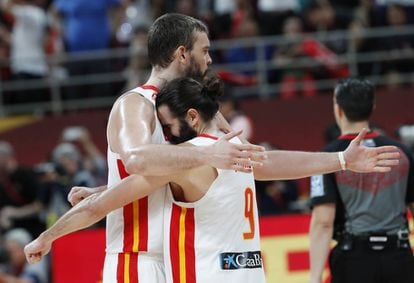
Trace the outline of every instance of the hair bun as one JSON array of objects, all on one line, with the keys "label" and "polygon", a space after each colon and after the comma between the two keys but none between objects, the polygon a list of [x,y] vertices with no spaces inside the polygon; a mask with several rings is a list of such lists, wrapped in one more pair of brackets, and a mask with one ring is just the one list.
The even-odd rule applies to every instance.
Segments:
[{"label": "hair bun", "polygon": [[223,84],[221,80],[217,77],[215,76],[211,76],[213,77],[208,77],[205,81],[203,85],[202,92],[206,95],[207,95],[214,100],[215,100],[219,99],[217,98],[223,95]]}]

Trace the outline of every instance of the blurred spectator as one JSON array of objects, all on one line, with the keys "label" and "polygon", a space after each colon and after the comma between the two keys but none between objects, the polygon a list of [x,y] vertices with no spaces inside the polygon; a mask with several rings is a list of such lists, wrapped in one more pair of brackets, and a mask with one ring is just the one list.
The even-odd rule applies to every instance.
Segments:
[{"label": "blurred spectator", "polygon": [[92,174],[94,181],[92,181],[98,185],[105,185],[107,182],[107,171],[106,158],[98,148],[93,141],[91,136],[89,132],[85,127],[77,126],[72,126],[64,129],[62,133],[62,141],[70,143],[76,146],[75,149],[78,150],[81,155],[82,163],[82,167],[86,170]]},{"label": "blurred spectator", "polygon": [[121,0],[86,1],[80,0],[73,0],[69,1],[63,0],[54,0],[51,11],[55,17],[62,18],[54,23],[57,24],[62,23],[64,27],[60,27],[63,31],[66,47],[69,52],[89,51],[106,49],[110,46],[111,34],[110,24],[108,15],[110,8],[121,6]]},{"label": "blurred spectator", "polygon": [[126,70],[127,81],[126,86],[126,90],[129,90],[143,84],[148,77],[148,71],[151,67],[148,59],[147,40],[148,32],[148,28],[145,26],[140,26],[134,29],[134,34],[129,49],[129,62]]},{"label": "blurred spectator", "polygon": [[36,166],[35,170],[38,176],[38,179],[41,185],[41,189],[39,194],[39,198],[44,208],[41,214],[41,216],[46,225],[47,228],[54,224],[58,218],[71,208],[67,198],[70,188],[64,186],[60,179],[60,176],[57,171],[57,166],[53,163],[43,163]]},{"label": "blurred spectator", "polygon": [[336,22],[336,15],[335,11],[329,1],[321,1],[313,0],[304,12],[305,21],[306,25],[306,30],[310,32],[331,30],[335,28],[337,23]]},{"label": "blurred spectator", "polygon": [[225,38],[230,36],[230,33],[232,24],[232,15],[237,8],[236,1],[238,0],[229,0],[225,1],[219,0],[211,0],[213,14],[214,16],[213,24],[211,28],[211,31],[213,35],[213,38]]},{"label": "blurred spectator", "polygon": [[[257,56],[256,51],[254,47],[246,47],[238,46],[237,42],[234,42],[233,46],[225,52],[224,59],[226,63],[254,62]],[[235,39],[250,38],[254,37],[259,36],[259,29],[257,21],[251,17],[245,17],[241,22],[236,24],[234,29],[232,33]],[[244,72],[251,74],[253,72]]]},{"label": "blurred spectator", "polygon": [[367,38],[364,34],[365,30],[367,27],[362,20],[358,19],[354,19],[351,23],[349,27],[349,31],[351,36],[348,43],[348,52],[355,52],[356,65],[355,75],[366,77],[380,74],[381,68],[381,62],[377,61],[371,62],[365,62],[361,60],[365,58],[367,53],[378,51],[378,38]]},{"label": "blurred spectator", "polygon": [[233,12],[231,16],[232,17],[230,35],[232,37],[251,37],[260,35],[260,28],[258,24],[253,6],[250,0],[236,0],[236,8]]},{"label": "blurred spectator", "polygon": [[137,29],[140,29],[144,27],[149,27],[155,18],[154,19],[155,10],[154,6],[151,0],[138,0],[131,2],[125,10],[124,18],[122,23],[119,27],[116,34],[117,41],[126,44],[130,43],[134,45],[134,38],[136,34]]},{"label": "blurred spectator", "polygon": [[220,99],[220,111],[224,117],[229,123],[231,127],[234,131],[243,130],[242,134],[240,136],[245,139],[249,141],[253,139],[254,130],[253,125],[250,118],[243,113],[240,109],[238,102],[236,99],[230,96],[221,96]]},{"label": "blurred spectator", "polygon": [[260,29],[263,35],[268,35],[279,34],[283,32],[281,28],[285,19],[294,15],[299,9],[301,4],[299,0],[287,0],[283,1],[263,0],[258,0],[257,2],[259,19],[260,23]]},{"label": "blurred spectator", "polygon": [[411,0],[360,0],[361,3],[360,6],[367,6],[365,7],[372,6],[367,10],[371,10],[371,15],[373,20],[370,25],[371,27],[380,26],[385,26],[389,25],[387,18],[387,10],[390,5],[399,5],[403,6],[407,14],[408,23],[414,23],[414,2]]},{"label": "blurred spectator", "polygon": [[95,187],[97,183],[91,172],[85,169],[82,156],[76,146],[68,142],[62,142],[55,147],[52,154],[53,166],[50,168],[45,168],[45,172],[39,171],[44,186],[44,190],[42,196],[42,200],[46,208],[45,215],[46,222],[48,226],[52,225],[56,220],[68,210],[70,209],[70,205],[67,200],[67,196],[73,186],[78,186]]},{"label": "blurred spectator", "polygon": [[[295,203],[298,199],[299,193],[297,184],[295,180],[277,180],[275,181],[255,181],[257,193],[258,193],[258,208],[260,215],[271,215],[285,213],[295,211],[296,209]],[[275,150],[275,147],[267,143],[261,143],[267,150]]]},{"label": "blurred spectator", "polygon": [[357,0],[329,0],[336,14],[338,24],[338,28],[342,29],[346,29],[349,25],[353,18],[354,11],[355,9],[361,1]]},{"label": "blurred spectator", "polygon": [[380,25],[380,16],[375,5],[375,0],[360,0],[359,5],[355,8],[353,18],[354,22],[356,20],[366,27],[376,27]]},{"label": "blurred spectator", "polygon": [[46,37],[47,19],[46,14],[42,7],[44,0],[7,0],[2,8],[14,16],[14,23],[11,38],[11,68],[14,75],[17,79],[26,79],[41,78],[47,75],[48,71],[44,47]]},{"label": "blurred spectator", "polygon": [[63,185],[68,188],[75,186],[83,186],[94,187],[95,183],[91,173],[83,168],[82,157],[80,153],[73,144],[69,143],[60,143],[53,151],[53,160],[55,163]]},{"label": "blurred spectator", "polygon": [[388,84],[391,85],[398,84],[403,79],[401,75],[412,72],[414,68],[414,35],[399,34],[398,31],[404,29],[404,26],[407,25],[407,14],[404,6],[392,4],[387,7],[387,19],[390,26],[394,28],[396,34],[388,37],[381,40],[381,45],[388,52],[388,56],[384,60],[383,65],[384,63],[383,71],[388,77]]},{"label": "blurred spectator", "polygon": [[[234,41],[232,46],[224,51],[223,58],[224,63],[254,63],[258,58],[257,49],[253,46],[244,46],[236,41]],[[240,71],[235,71],[219,70],[219,75],[223,81],[235,85],[251,85],[257,83],[257,73],[255,64],[251,69]],[[237,29],[234,32],[234,38],[246,39],[250,38],[253,42],[253,38],[259,36],[259,29],[257,21],[252,17],[248,16],[243,18],[241,22],[237,25]],[[272,52],[272,46],[265,46],[265,59],[270,59]]]},{"label": "blurred spectator", "polygon": [[38,199],[39,193],[39,185],[36,179],[34,172],[30,170],[22,168],[18,165],[17,161],[14,156],[14,151],[11,145],[4,141],[0,141],[0,229],[5,230],[20,227],[24,228],[31,233],[33,237],[37,237],[44,229],[44,225],[39,218],[39,214],[42,210],[42,206]]},{"label": "blurred spectator", "polygon": [[5,80],[10,79],[11,75],[9,66],[6,63],[9,56],[9,50],[11,38],[11,33],[12,21],[12,16],[0,9],[0,79]]},{"label": "blurred spectator", "polygon": [[[212,6],[209,13],[203,12],[200,14],[202,19],[206,20],[209,25],[211,34],[210,38],[213,39],[229,38],[233,37],[241,22],[247,17],[256,17],[256,11],[254,3],[256,1],[248,0],[233,0],[225,1],[215,0],[211,0],[210,3]],[[200,6],[206,6],[206,1],[199,1]]]},{"label": "blurred spectator", "polygon": [[276,181],[256,181],[256,189],[259,193],[259,198],[258,202],[260,215],[271,215],[284,213],[296,211],[295,207],[290,205],[298,200],[298,188],[295,180],[278,180]]},{"label": "blurred spectator", "polygon": [[31,242],[32,238],[28,232],[21,228],[11,230],[5,234],[4,241],[5,250],[8,255],[9,261],[6,266],[6,270],[0,270],[0,282],[5,283],[48,283],[47,266],[45,259],[36,264],[28,264],[25,257],[24,250],[24,246]]},{"label": "blurred spectator", "polygon": [[[291,17],[286,19],[283,25],[284,43],[286,44],[278,46],[273,56],[273,60],[281,74],[281,88],[280,97],[286,99],[295,97],[299,95],[306,97],[311,97],[316,95],[316,89],[311,68],[298,68],[293,66],[292,61],[301,57],[305,57],[302,47],[303,40],[304,38],[302,21],[296,17]],[[300,88],[295,87],[297,83],[301,84]]]},{"label": "blurred spectator", "polygon": [[[121,0],[107,0],[95,1],[73,0],[69,1],[65,0],[55,0],[51,8],[51,13],[55,19],[53,22],[55,29],[60,31],[63,36],[67,52],[73,54],[78,52],[104,50],[110,47],[111,41],[113,35],[110,24],[110,19],[109,14],[112,9],[117,9],[117,15],[112,14],[112,18],[116,18],[115,22],[121,21],[123,12],[121,4]],[[100,74],[110,72],[110,62],[105,58],[89,59],[76,60],[68,63],[67,66],[70,76],[75,76],[89,74]],[[78,98],[92,96],[103,96],[111,94],[111,87],[107,84],[102,84],[91,87],[70,87],[66,96],[70,98]],[[124,0],[125,5],[129,4],[129,0]]]},{"label": "blurred spectator", "polygon": [[196,12],[197,12],[196,1],[194,0],[176,0],[175,3],[174,12],[187,15],[194,17],[197,17]]},{"label": "blurred spectator", "polygon": [[327,31],[331,31],[341,29],[341,27],[337,18],[337,15],[335,10],[328,0],[314,0],[304,12],[305,26],[305,30],[308,32],[318,32],[318,40],[324,44],[331,51],[336,54],[341,54],[347,51],[347,40],[344,38],[340,38],[333,36]]},{"label": "blurred spectator", "polygon": [[379,75],[381,71],[381,61],[368,62],[364,62],[363,60],[367,53],[378,51],[378,45],[380,44],[380,40],[378,38],[366,37],[364,34],[367,27],[361,19],[355,18],[351,23],[349,27],[350,36],[348,44],[348,52],[355,52],[356,66],[355,75],[366,77],[368,76]]},{"label": "blurred spectator", "polygon": [[[14,19],[10,42],[10,51],[11,69],[13,77],[18,80],[41,79],[48,75],[48,66],[45,53],[45,44],[47,36],[47,19],[46,14],[42,7],[44,4],[44,0],[8,0],[3,2],[2,9],[12,15]],[[11,95],[6,101],[12,103],[44,100],[44,90],[40,89],[33,89],[35,90],[20,91]]]},{"label": "blurred spectator", "polygon": [[73,186],[93,186],[107,184],[107,172],[106,159],[93,142],[91,136],[86,128],[78,126],[64,128],[61,138],[62,142],[56,146],[52,153],[52,162],[39,164],[35,169],[42,186],[39,196],[44,208],[42,215],[48,228],[62,215],[70,208],[70,204],[67,200],[68,193]]}]

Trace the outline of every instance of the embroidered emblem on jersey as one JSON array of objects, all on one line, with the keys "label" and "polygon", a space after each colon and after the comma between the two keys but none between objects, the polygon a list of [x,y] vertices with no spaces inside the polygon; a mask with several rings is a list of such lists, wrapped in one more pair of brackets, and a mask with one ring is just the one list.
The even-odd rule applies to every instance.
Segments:
[{"label": "embroidered emblem on jersey", "polygon": [[262,262],[261,251],[248,251],[250,252],[236,253],[228,252],[220,254],[220,261],[221,269],[224,270],[247,269],[246,268],[250,269],[257,268],[262,268],[263,264]]},{"label": "embroidered emblem on jersey", "polygon": [[323,176],[321,175],[316,175],[311,177],[311,194],[310,192],[311,197],[315,197],[322,196],[324,195],[324,191]]}]

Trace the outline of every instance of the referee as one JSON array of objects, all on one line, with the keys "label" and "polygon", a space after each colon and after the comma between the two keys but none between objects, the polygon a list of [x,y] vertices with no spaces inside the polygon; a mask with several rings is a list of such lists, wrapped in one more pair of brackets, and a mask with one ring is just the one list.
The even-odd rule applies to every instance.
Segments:
[{"label": "referee", "polygon": [[[368,132],[364,139],[364,145],[374,147],[386,145],[394,145],[400,148],[400,163],[388,173],[376,173],[362,174],[344,170],[336,173],[311,177],[311,204],[313,208],[310,232],[311,283],[321,283],[325,265],[329,252],[332,235],[337,242],[329,257],[329,265],[333,283],[414,283],[414,259],[409,240],[409,233],[406,212],[407,206],[414,213],[414,164],[408,149],[403,145],[375,132]],[[324,151],[333,152],[344,150],[361,129],[369,127],[369,121],[375,102],[374,86],[368,81],[354,78],[350,78],[340,82],[336,87],[334,93],[334,112],[336,121],[341,131],[341,136],[326,147]]]}]

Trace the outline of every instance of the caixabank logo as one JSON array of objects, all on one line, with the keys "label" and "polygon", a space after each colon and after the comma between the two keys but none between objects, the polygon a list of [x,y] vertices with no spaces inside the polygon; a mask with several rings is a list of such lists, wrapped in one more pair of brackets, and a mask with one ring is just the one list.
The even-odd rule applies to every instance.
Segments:
[{"label": "caixabank logo", "polygon": [[262,268],[263,264],[261,255],[261,251],[250,251],[248,252],[239,253],[231,252],[221,253],[220,256],[221,269],[226,270],[242,269],[249,268],[249,269],[256,268]]}]

